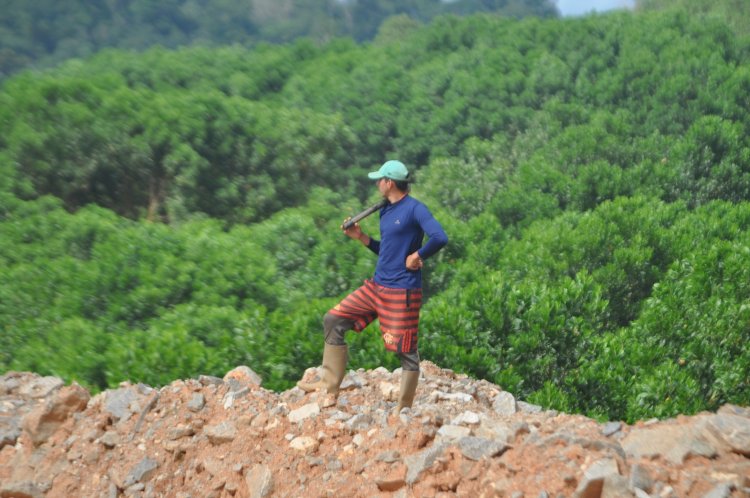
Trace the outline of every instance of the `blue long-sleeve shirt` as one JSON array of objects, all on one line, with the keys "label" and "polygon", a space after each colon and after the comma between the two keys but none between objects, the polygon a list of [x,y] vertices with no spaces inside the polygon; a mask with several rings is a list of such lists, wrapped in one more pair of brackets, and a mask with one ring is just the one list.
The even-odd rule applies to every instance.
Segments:
[{"label": "blue long-sleeve shirt", "polygon": [[[423,203],[407,195],[394,204],[388,204],[380,210],[380,227],[381,241],[371,238],[368,248],[378,255],[378,259],[373,280],[380,285],[391,288],[413,289],[422,288],[422,270],[413,271],[406,268],[406,257],[416,250],[423,260],[433,255],[448,243],[448,238],[442,227]],[[422,247],[422,243],[426,233],[429,241]]]}]

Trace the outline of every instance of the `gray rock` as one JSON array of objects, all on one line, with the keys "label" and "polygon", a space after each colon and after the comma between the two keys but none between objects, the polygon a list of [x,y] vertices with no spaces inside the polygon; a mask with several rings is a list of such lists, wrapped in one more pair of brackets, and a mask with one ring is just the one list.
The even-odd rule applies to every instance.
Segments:
[{"label": "gray rock", "polygon": [[142,483],[136,483],[126,488],[123,493],[127,497],[141,497],[141,491],[145,490],[145,485]]},{"label": "gray rock", "polygon": [[212,444],[218,445],[230,442],[236,438],[237,432],[236,426],[233,423],[225,421],[216,425],[206,426],[204,429],[204,433]]},{"label": "gray rock", "polygon": [[0,395],[10,394],[17,390],[21,384],[20,373],[11,371],[0,376]]},{"label": "gray rock", "polygon": [[508,478],[502,478],[495,481],[492,485],[495,491],[495,496],[506,497],[510,498],[510,494],[513,487],[512,479]]},{"label": "gray rock", "polygon": [[44,442],[72,415],[85,409],[90,397],[89,392],[76,383],[59,390],[42,405],[38,406],[26,415],[22,421],[22,427],[29,435],[34,444],[38,446]]},{"label": "gray rock", "polygon": [[463,412],[458,416],[453,419],[449,424],[458,426],[463,425],[475,425],[480,423],[480,419],[479,415],[475,412],[467,410]]},{"label": "gray rock", "polygon": [[120,436],[114,431],[108,431],[104,433],[99,440],[101,444],[102,444],[107,448],[113,448],[120,443]]},{"label": "gray rock", "polygon": [[320,413],[320,406],[316,403],[310,403],[291,411],[288,416],[289,421],[292,423],[297,423],[309,418],[313,418],[317,417]]},{"label": "gray rock", "polygon": [[273,478],[271,470],[267,465],[256,465],[246,473],[245,478],[246,489],[250,498],[263,498],[269,496],[273,490]]},{"label": "gray rock", "polygon": [[548,446],[558,444],[562,444],[566,446],[577,445],[585,449],[590,450],[601,451],[617,455],[625,459],[627,455],[621,446],[617,443],[602,439],[593,439],[581,437],[565,432],[567,430],[563,428],[547,437],[539,438],[536,433],[526,440],[526,442],[540,446]]},{"label": "gray rock", "polygon": [[186,405],[187,409],[193,412],[197,412],[203,409],[205,405],[205,396],[201,393],[194,393],[191,398]]},{"label": "gray rock", "polygon": [[[245,386],[260,386],[262,383],[262,378],[250,368],[246,366],[238,366],[226,374],[223,379],[224,381],[230,383],[230,389],[234,391],[239,391]],[[233,387],[232,381],[237,381],[240,385]]]},{"label": "gray rock", "polygon": [[714,415],[708,418],[707,423],[708,430],[712,432],[714,436],[724,441],[734,452],[750,457],[750,419],[742,416],[722,413]]},{"label": "gray rock", "polygon": [[246,391],[242,394],[245,394],[249,391],[245,385],[239,380],[234,378],[230,378],[225,381],[229,389],[228,394],[233,394],[238,393],[242,391]]},{"label": "gray rock", "polygon": [[543,408],[540,406],[521,401],[517,401],[516,403],[518,411],[531,414],[540,413],[543,411]]},{"label": "gray rock", "polygon": [[575,498],[600,498],[604,487],[604,481],[608,476],[619,475],[617,463],[613,458],[605,458],[596,461],[588,468],[584,471],[584,475],[573,496]]},{"label": "gray rock", "polygon": [[345,412],[338,410],[336,410],[327,417],[327,420],[336,421],[344,421],[348,420],[352,418],[352,415],[349,414]]},{"label": "gray rock", "polygon": [[186,437],[189,437],[195,434],[195,431],[192,426],[187,425],[183,424],[178,424],[178,425],[167,430],[167,439],[173,441]]},{"label": "gray rock", "polygon": [[17,498],[44,498],[45,494],[41,489],[32,482],[23,481],[21,482],[9,482],[0,484],[0,497]]},{"label": "gray rock", "polygon": [[509,446],[501,441],[497,440],[490,440],[482,438],[469,436],[461,438],[458,442],[459,448],[464,457],[473,460],[479,460],[483,458],[490,458],[501,454],[507,450]]},{"label": "gray rock", "polygon": [[467,427],[450,425],[443,425],[437,432],[437,440],[440,441],[450,442],[459,440],[459,439],[470,436],[471,432],[471,429]]},{"label": "gray rock", "polygon": [[694,430],[693,425],[659,425],[650,427],[633,429],[622,441],[622,446],[626,453],[637,458],[653,458],[661,456],[676,464],[682,464],[689,456],[701,456],[712,458],[718,454],[717,448]]},{"label": "gray rock", "polygon": [[448,393],[440,391],[437,391],[432,394],[435,400],[447,401],[461,403],[468,403],[474,400],[473,396],[469,394],[461,392],[454,392]]},{"label": "gray rock", "polygon": [[110,483],[110,484],[107,491],[107,498],[118,498],[118,496],[119,492],[117,487],[114,483]]},{"label": "gray rock", "polygon": [[289,446],[293,449],[300,451],[304,453],[312,452],[316,451],[320,444],[317,440],[307,436],[300,436],[292,439]]},{"label": "gray rock", "polygon": [[287,416],[289,412],[288,406],[284,403],[276,405],[270,409],[268,413],[270,417],[281,416],[279,417]]},{"label": "gray rock", "polygon": [[481,422],[480,426],[474,430],[474,435],[480,437],[488,439],[496,439],[505,443],[511,443],[515,438],[517,434],[509,425],[500,421],[489,418],[484,418]]},{"label": "gray rock", "polygon": [[371,416],[364,414],[359,414],[352,417],[345,422],[346,427],[352,432],[354,432],[368,429],[374,422],[373,418]]},{"label": "gray rock", "polygon": [[0,449],[7,445],[14,446],[21,434],[21,421],[18,417],[0,416]]},{"label": "gray rock", "polygon": [[584,476],[591,479],[604,478],[611,475],[619,475],[619,468],[616,460],[612,458],[603,458],[596,461],[584,471]]},{"label": "gray rock", "polygon": [[725,404],[719,409],[717,413],[721,414],[725,414],[741,416],[746,418],[750,418],[750,407],[742,407],[735,405],[729,404]]},{"label": "gray rock", "polygon": [[634,488],[638,488],[647,492],[651,492],[654,482],[648,470],[645,466],[639,464],[635,464],[631,467],[630,478],[630,485]]},{"label": "gray rock", "polygon": [[617,474],[613,474],[605,477],[603,481],[603,485],[600,498],[634,498],[634,493],[630,487],[627,478]]},{"label": "gray rock", "polygon": [[410,486],[417,481],[421,473],[432,465],[439,456],[441,456],[447,446],[442,444],[437,444],[418,453],[409,456],[405,458],[405,465],[407,466],[406,483]]},{"label": "gray rock", "polygon": [[731,498],[733,488],[730,484],[724,483],[716,486],[713,489],[703,496],[703,498]]},{"label": "gray rock", "polygon": [[618,421],[614,422],[608,422],[603,425],[602,430],[602,434],[607,437],[608,437],[620,431],[622,427],[622,423]]},{"label": "gray rock", "polygon": [[18,390],[18,394],[24,397],[35,398],[43,398],[48,396],[55,391],[60,389],[64,386],[64,382],[56,377],[48,376],[46,377],[38,377],[29,382],[22,384]]},{"label": "gray rock", "polygon": [[340,386],[341,390],[353,389],[357,389],[361,388],[365,385],[365,381],[359,376],[355,374],[350,372],[344,378]]},{"label": "gray rock", "polygon": [[200,465],[207,472],[212,476],[217,476],[225,467],[224,462],[216,458],[208,457],[201,460]]},{"label": "gray rock", "polygon": [[401,454],[396,450],[389,450],[391,451],[386,451],[380,454],[376,458],[376,460],[385,462],[386,463],[394,463],[401,460]]},{"label": "gray rock", "polygon": [[231,379],[227,382],[230,386],[233,384],[240,389],[233,391],[231,386],[229,391],[225,394],[223,398],[223,406],[226,410],[233,406],[235,400],[240,399],[245,396],[250,392],[250,389],[246,387],[242,387],[237,380]]},{"label": "gray rock", "polygon": [[114,417],[115,421],[124,421],[129,419],[132,415],[140,410],[138,403],[141,397],[131,387],[127,387],[105,392],[104,409]]},{"label": "gray rock", "polygon": [[517,404],[514,397],[510,392],[502,391],[498,393],[493,402],[493,410],[498,414],[504,416],[509,416],[515,414],[517,411]]},{"label": "gray rock", "polygon": [[130,470],[122,485],[126,488],[138,483],[142,483],[149,480],[153,475],[158,467],[158,462],[155,460],[147,457],[143,459]]},{"label": "gray rock", "polygon": [[634,494],[636,498],[651,498],[651,496],[645,491],[639,488],[634,488]]},{"label": "gray rock", "polygon": [[219,377],[204,375],[199,375],[198,380],[202,385],[207,386],[212,385],[217,386],[223,384],[223,380]]}]

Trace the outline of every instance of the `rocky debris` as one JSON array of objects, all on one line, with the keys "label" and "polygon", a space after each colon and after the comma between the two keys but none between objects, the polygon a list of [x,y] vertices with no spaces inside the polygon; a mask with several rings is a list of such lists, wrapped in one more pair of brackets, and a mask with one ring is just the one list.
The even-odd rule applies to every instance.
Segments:
[{"label": "rocky debris", "polygon": [[390,372],[382,368],[348,373],[337,401],[321,393],[305,393],[296,388],[277,394],[261,387],[261,379],[247,367],[239,367],[222,378],[202,376],[158,388],[126,383],[92,397],[80,386],[29,373],[8,372],[0,377],[0,498],[81,496],[151,498],[308,497],[380,497],[639,498],[733,498],[750,496],[750,408],[726,405],[717,412],[627,424],[617,421],[601,423],[579,415],[563,414],[526,403],[488,382],[476,381],[425,361],[413,409],[394,413],[401,371]]},{"label": "rocky debris", "polygon": [[71,415],[84,409],[90,397],[89,393],[79,385],[74,384],[62,388],[49,395],[44,402],[31,410],[22,420],[22,428],[29,436],[34,445],[39,445],[45,442]]}]

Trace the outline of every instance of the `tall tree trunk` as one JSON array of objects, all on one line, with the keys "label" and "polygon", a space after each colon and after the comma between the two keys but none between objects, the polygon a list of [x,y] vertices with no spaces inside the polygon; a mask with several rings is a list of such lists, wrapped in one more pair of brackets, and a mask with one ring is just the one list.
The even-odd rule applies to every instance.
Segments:
[{"label": "tall tree trunk", "polygon": [[163,178],[151,176],[149,183],[149,198],[147,216],[147,221],[156,221],[159,216],[159,212],[164,200],[164,187],[165,181]]}]

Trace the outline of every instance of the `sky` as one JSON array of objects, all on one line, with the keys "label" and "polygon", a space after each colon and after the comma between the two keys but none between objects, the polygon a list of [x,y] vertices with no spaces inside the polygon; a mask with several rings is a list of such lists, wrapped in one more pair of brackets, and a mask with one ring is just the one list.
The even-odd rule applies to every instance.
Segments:
[{"label": "sky", "polygon": [[557,0],[557,6],[563,16],[576,16],[589,13],[593,10],[598,12],[602,12],[613,9],[622,8],[633,8],[635,0]]}]

